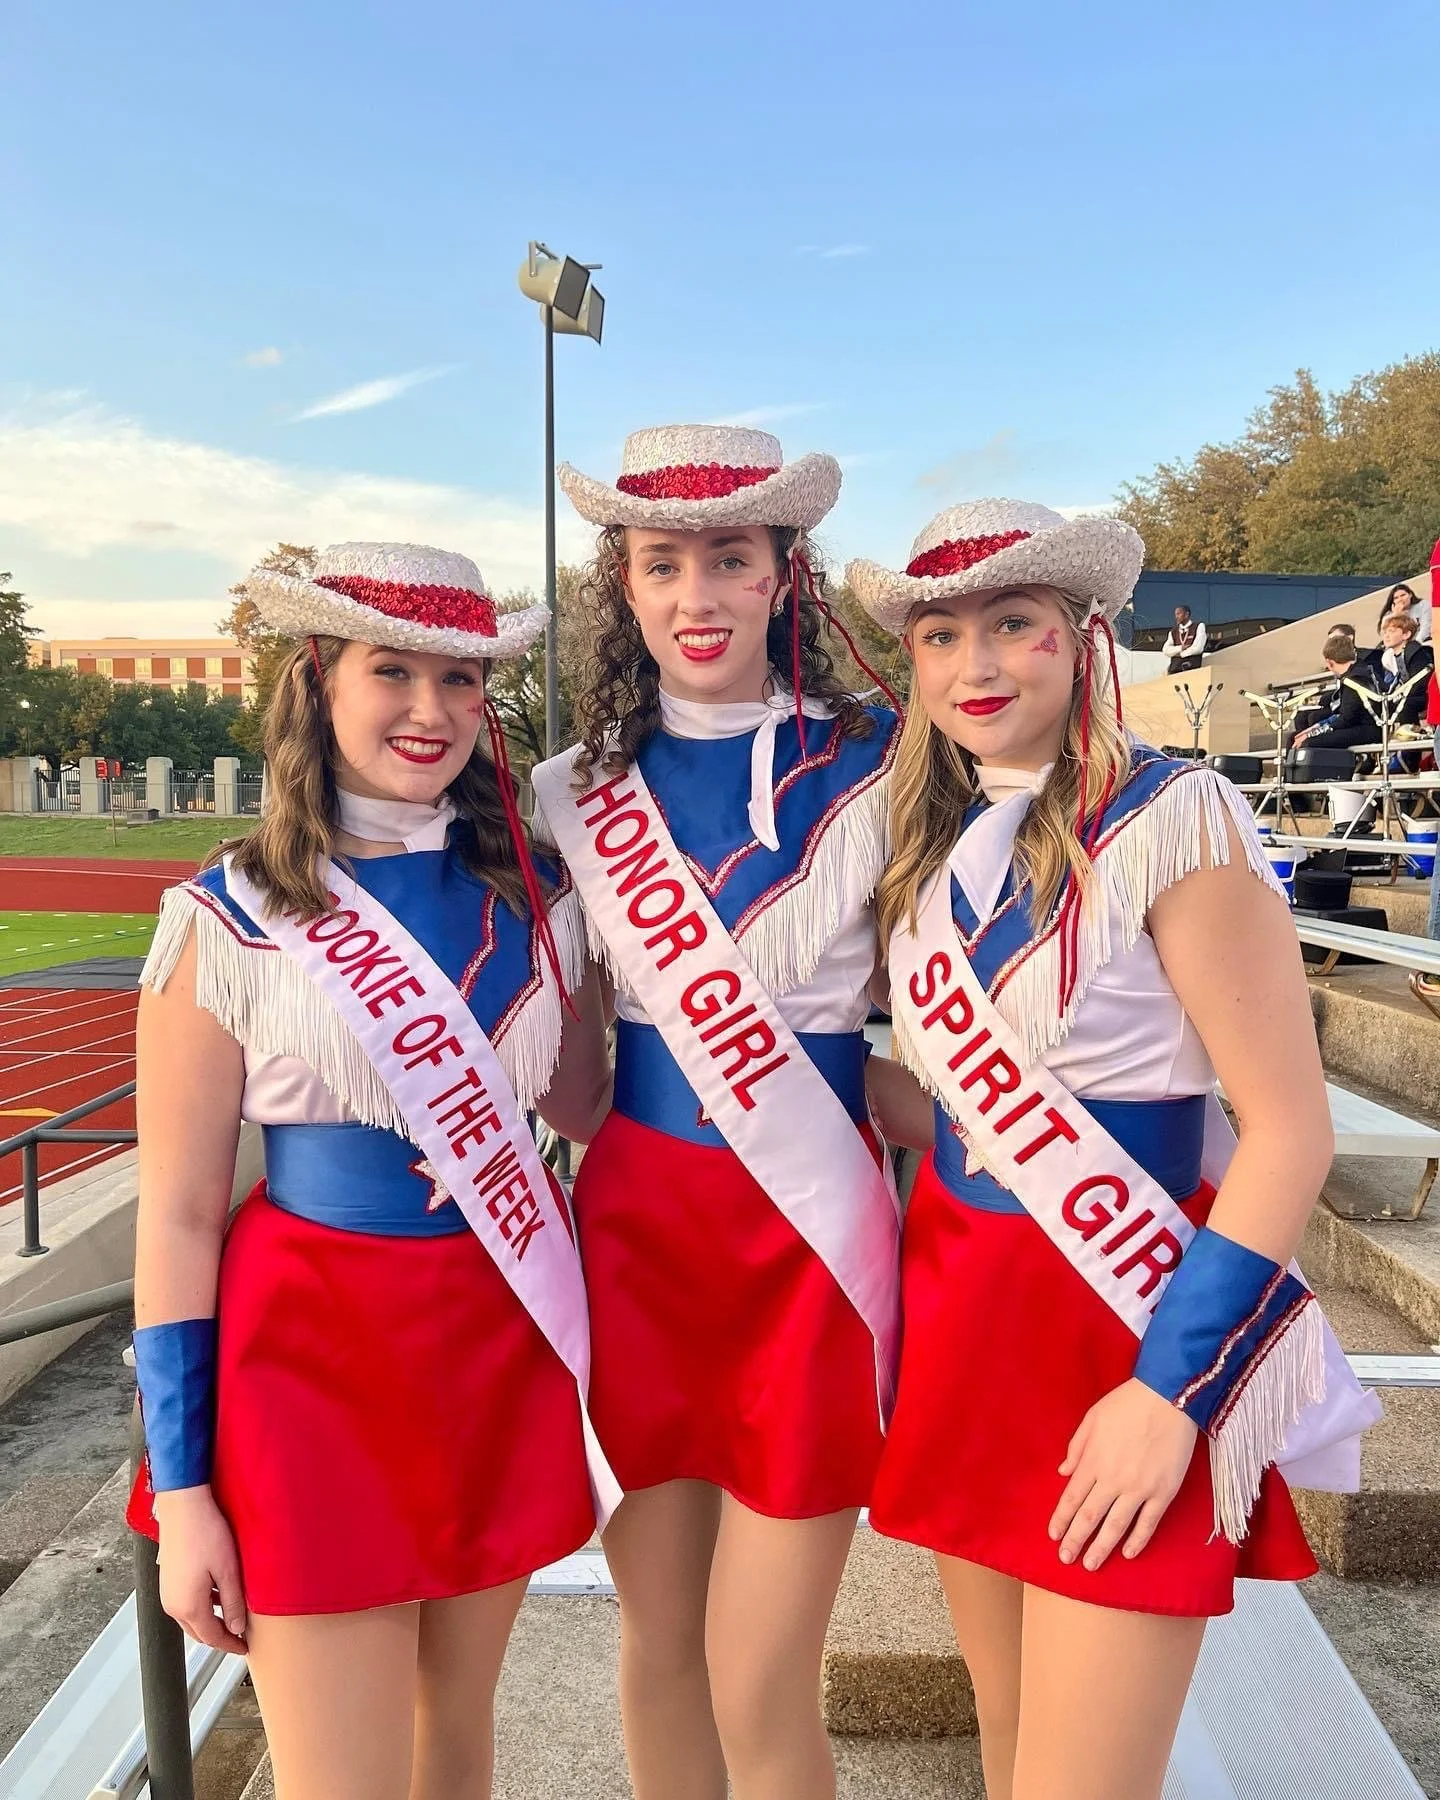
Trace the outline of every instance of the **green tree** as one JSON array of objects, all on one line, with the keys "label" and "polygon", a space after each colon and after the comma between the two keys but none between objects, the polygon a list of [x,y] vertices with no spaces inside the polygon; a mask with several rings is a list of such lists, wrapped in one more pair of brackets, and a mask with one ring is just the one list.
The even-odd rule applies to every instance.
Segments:
[{"label": "green tree", "polygon": [[[230,727],[230,736],[251,759],[260,757],[263,745],[263,721],[278,672],[294,646],[294,639],[265,627],[243,581],[229,588],[235,602],[219,624],[219,631],[233,637],[254,660],[256,698],[239,710]],[[318,551],[312,546],[300,546],[281,542],[261,560],[259,568],[302,579],[313,573]]]},{"label": "green tree", "polygon": [[13,578],[9,571],[0,571],[0,683],[7,688],[22,677],[27,667],[27,643],[25,623],[26,610],[22,593],[7,586]]},{"label": "green tree", "polygon": [[1342,392],[1324,395],[1306,370],[1272,392],[1234,443],[1203,446],[1190,462],[1162,463],[1152,474],[1122,488],[1119,513],[1145,536],[1150,566],[1176,569],[1401,575],[1423,568],[1440,528],[1440,353],[1428,353],[1359,378]]},{"label": "green tree", "polygon": [[[545,754],[544,638],[540,638],[522,658],[491,664],[486,690],[499,716],[516,773],[523,776]],[[574,739],[574,698],[584,674],[587,630],[577,602],[581,569],[563,563],[557,567],[559,742],[562,747]],[[528,588],[508,593],[497,602],[500,612],[524,609],[537,603],[537,597]]]}]

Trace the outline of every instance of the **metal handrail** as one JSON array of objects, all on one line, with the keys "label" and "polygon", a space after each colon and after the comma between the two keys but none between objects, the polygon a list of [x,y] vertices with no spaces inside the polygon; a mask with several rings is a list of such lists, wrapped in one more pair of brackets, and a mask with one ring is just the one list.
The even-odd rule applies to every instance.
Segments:
[{"label": "metal handrail", "polygon": [[136,1083],[132,1081],[0,1142],[0,1158],[18,1151],[22,1157],[23,1242],[16,1255],[30,1257],[48,1253],[40,1237],[39,1204],[39,1146],[44,1143],[94,1144],[128,1144],[137,1142],[136,1130],[94,1128],[82,1130],[70,1129],[73,1123],[136,1094]]}]

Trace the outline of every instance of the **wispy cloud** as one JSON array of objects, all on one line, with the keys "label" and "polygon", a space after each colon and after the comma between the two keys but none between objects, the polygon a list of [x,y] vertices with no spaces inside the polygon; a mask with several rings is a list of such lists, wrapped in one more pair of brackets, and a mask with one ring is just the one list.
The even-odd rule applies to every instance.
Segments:
[{"label": "wispy cloud", "polygon": [[991,484],[1014,473],[1021,464],[1013,428],[1001,428],[987,442],[977,447],[961,450],[944,462],[917,477],[916,486],[924,490],[945,492],[960,497],[970,497],[975,488]]},{"label": "wispy cloud", "polygon": [[808,415],[820,409],[820,403],[790,403],[761,406],[714,419],[709,423],[724,426],[759,428],[797,417]]},{"label": "wispy cloud", "polygon": [[845,472],[873,465],[887,459],[892,454],[888,451],[863,451],[859,452],[837,453],[836,458]]},{"label": "wispy cloud", "polygon": [[[219,560],[217,593],[279,540],[321,545],[355,538],[434,543],[472,554],[498,592],[536,583],[542,570],[542,511],[457,486],[399,480],[357,472],[305,470],[206,444],[155,435],[136,422],[93,407],[63,415],[0,415],[0,526],[29,534],[39,547],[67,558],[87,558],[121,546],[159,558],[199,553]],[[561,517],[560,554],[578,562],[593,549],[593,536],[577,520]]]},{"label": "wispy cloud", "polygon": [[389,402],[414,388],[439,378],[452,371],[454,364],[422,369],[365,382],[314,402],[295,415],[297,422],[321,417],[358,412]]},{"label": "wispy cloud", "polygon": [[1069,520],[1085,517],[1112,517],[1116,511],[1114,501],[1098,501],[1084,504],[1060,505],[1053,509]]},{"label": "wispy cloud", "polygon": [[797,246],[795,254],[805,256],[813,256],[827,260],[853,258],[871,254],[873,246],[861,243],[841,243],[836,245],[826,246],[810,244]]},{"label": "wispy cloud", "polygon": [[241,360],[246,367],[255,368],[267,368],[277,366],[283,362],[283,353],[277,346],[267,346],[246,354]]}]

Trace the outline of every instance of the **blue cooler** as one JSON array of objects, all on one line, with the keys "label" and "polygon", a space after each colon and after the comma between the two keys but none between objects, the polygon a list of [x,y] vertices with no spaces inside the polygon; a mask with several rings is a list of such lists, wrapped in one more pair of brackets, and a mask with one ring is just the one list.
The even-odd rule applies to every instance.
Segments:
[{"label": "blue cooler", "polygon": [[1429,880],[1434,874],[1437,843],[1437,834],[1440,830],[1440,822],[1433,820],[1407,820],[1405,826],[1407,840],[1412,847],[1412,853],[1407,860],[1410,873]]},{"label": "blue cooler", "polygon": [[1295,900],[1294,877],[1297,859],[1294,850],[1287,848],[1282,849],[1267,849],[1266,856],[1274,874],[1281,884],[1292,907]]}]

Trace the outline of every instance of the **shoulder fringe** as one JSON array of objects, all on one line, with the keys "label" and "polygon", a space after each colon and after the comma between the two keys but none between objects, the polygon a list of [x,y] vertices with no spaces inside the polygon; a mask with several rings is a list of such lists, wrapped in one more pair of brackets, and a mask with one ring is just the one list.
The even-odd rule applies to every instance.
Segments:
[{"label": "shoulder fringe", "polygon": [[1266,1468],[1279,1458],[1289,1432],[1305,1408],[1324,1399],[1326,1387],[1324,1360],[1324,1322],[1321,1308],[1312,1295],[1252,1371],[1210,1443],[1215,1532],[1237,1545],[1244,1539]]},{"label": "shoulder fringe", "polygon": [[[1095,975],[1116,955],[1132,949],[1143,931],[1149,908],[1161,893],[1206,864],[1228,864],[1232,858],[1227,823],[1233,826],[1250,872],[1277,893],[1284,894],[1268,863],[1247,802],[1228,780],[1207,768],[1196,767],[1178,772],[1153,798],[1121,824],[1095,858],[1097,887],[1082,909],[1078,936],[1077,977],[1073,995],[1063,1014],[1059,1011],[1060,973],[1058,932],[1022,961],[997,995],[997,1008],[1017,1032],[1031,1062],[1066,1037]],[[1118,925],[1119,941],[1112,938],[1112,921]]]},{"label": "shoulder fringe", "polygon": [[[767,991],[777,999],[813,979],[845,916],[848,906],[866,906],[871,900],[889,856],[889,773],[885,771],[838,810],[815,845],[807,875],[761,909],[736,935],[736,941]],[[590,956],[628,997],[629,985],[587,910],[586,927]]]},{"label": "shoulder fringe", "polygon": [[[181,886],[163,895],[160,920],[140,981],[158,992],[165,987],[193,928],[196,944],[196,1000],[239,1044],[258,1055],[293,1056],[305,1062],[339,1103],[360,1122],[414,1139],[384,1082],[334,1005],[284,953],[250,944]],[[550,1083],[560,1044],[563,1011],[552,983],[546,981],[529,997],[494,1045],[524,1111]],[[583,931],[573,890],[558,897],[550,915],[567,986],[577,986],[583,965]]]},{"label": "shoulder fringe", "polygon": [[[494,1040],[494,1048],[512,1084],[522,1110],[529,1111],[552,1083],[561,1048],[565,1012],[558,991],[550,978],[544,954],[534,942],[532,928],[532,955],[538,956],[540,970],[545,977]],[[553,898],[547,909],[566,991],[575,997],[583,980],[586,958],[586,929],[579,894],[571,884]]]}]

